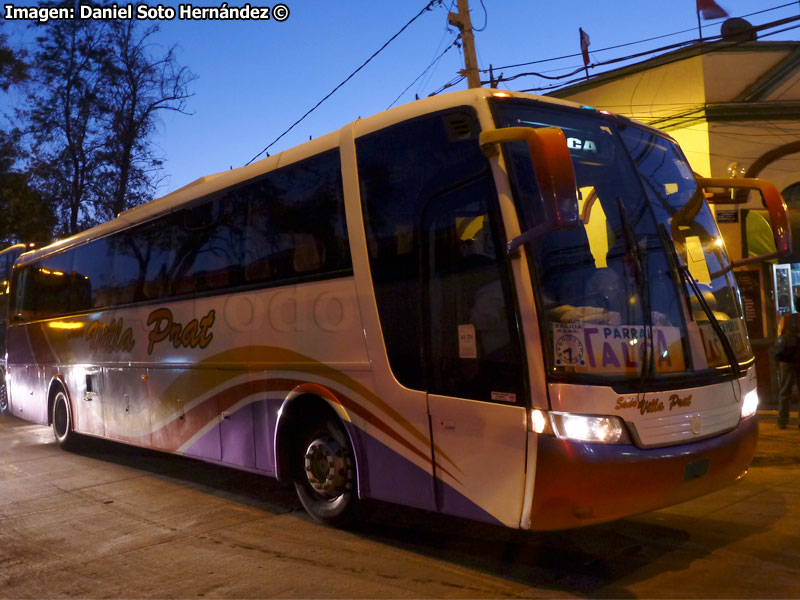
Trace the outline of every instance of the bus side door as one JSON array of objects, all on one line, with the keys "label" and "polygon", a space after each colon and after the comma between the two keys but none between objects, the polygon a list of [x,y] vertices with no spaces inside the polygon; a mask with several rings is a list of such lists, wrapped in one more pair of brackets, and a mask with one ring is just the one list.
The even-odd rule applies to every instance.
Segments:
[{"label": "bus side door", "polygon": [[520,525],[525,483],[526,453],[526,423],[524,361],[510,278],[506,265],[493,184],[488,172],[429,200],[421,215],[422,250],[428,403],[431,424],[438,509],[446,513],[516,527]]}]

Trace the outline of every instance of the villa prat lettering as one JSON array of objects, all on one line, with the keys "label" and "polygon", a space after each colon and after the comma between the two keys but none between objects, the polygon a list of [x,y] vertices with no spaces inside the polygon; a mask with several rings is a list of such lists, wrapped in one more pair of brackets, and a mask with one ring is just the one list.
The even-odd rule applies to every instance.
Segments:
[{"label": "villa prat lettering", "polygon": [[152,354],[156,345],[167,340],[175,348],[206,348],[214,337],[210,330],[215,320],[215,310],[211,310],[201,319],[193,319],[184,326],[181,322],[174,322],[172,311],[167,308],[159,308],[150,313],[147,320],[147,326],[151,328],[148,337],[148,355]]},{"label": "villa prat lettering", "polygon": [[[632,409],[637,409],[642,415],[665,411],[666,404],[659,398],[646,399],[633,397],[619,397],[616,402],[615,410]],[[672,411],[674,407],[682,408],[686,408],[692,405],[692,394],[682,397],[677,394],[673,394],[668,398],[669,410]]]},{"label": "villa prat lettering", "polygon": [[84,338],[89,344],[90,349],[94,352],[100,351],[108,353],[117,352],[129,352],[135,347],[135,342],[132,329],[129,327],[123,329],[123,318],[118,319],[112,319],[108,324],[98,320],[92,321],[85,331]]}]

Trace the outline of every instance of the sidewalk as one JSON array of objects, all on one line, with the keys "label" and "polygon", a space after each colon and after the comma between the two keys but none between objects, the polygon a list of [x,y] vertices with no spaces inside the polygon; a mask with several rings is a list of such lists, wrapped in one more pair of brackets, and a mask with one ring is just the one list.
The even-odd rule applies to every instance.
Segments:
[{"label": "sidewalk", "polygon": [[777,410],[764,409],[758,411],[759,423],[759,435],[755,458],[752,463],[752,467],[765,466],[790,465],[800,464],[800,427],[798,427],[798,419],[794,416],[796,412],[793,405],[792,416],[786,429],[782,430],[777,427]]}]

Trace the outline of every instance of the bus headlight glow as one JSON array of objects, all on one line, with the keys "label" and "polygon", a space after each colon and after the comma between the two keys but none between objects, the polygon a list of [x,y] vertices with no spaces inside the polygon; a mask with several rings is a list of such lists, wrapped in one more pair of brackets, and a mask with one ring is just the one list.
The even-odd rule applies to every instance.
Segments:
[{"label": "bus headlight glow", "polygon": [[540,434],[544,432],[547,426],[546,416],[543,410],[537,409],[533,409],[531,412],[531,423],[534,433]]},{"label": "bus headlight glow", "polygon": [[582,415],[569,413],[550,412],[551,420],[554,432],[559,439],[587,442],[607,443],[611,444],[622,442],[625,438],[625,429],[620,417],[610,416]]},{"label": "bus headlight glow", "polygon": [[753,389],[748,392],[745,395],[742,402],[741,413],[742,418],[746,418],[754,415],[757,411],[759,401],[757,389]]}]

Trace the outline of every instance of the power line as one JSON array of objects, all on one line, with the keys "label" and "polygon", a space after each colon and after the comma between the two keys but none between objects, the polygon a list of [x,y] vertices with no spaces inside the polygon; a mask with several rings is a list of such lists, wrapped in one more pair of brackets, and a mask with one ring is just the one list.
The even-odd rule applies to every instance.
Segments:
[{"label": "power line", "polygon": [[449,50],[458,45],[458,37],[453,42],[444,49],[425,69],[422,73],[418,76],[401,92],[387,108],[387,110],[393,106],[406,92],[430,70]]},{"label": "power line", "polygon": [[[645,56],[668,51],[695,44],[695,39],[683,41],[649,50],[592,64],[592,67],[604,66],[631,60]],[[524,76],[534,76],[554,81],[569,78],[584,70],[584,66],[573,67],[570,72],[557,76],[550,76],[540,72],[527,72],[496,78],[494,82],[497,86]],[[549,62],[582,56],[579,53],[557,57],[508,65],[492,68],[495,72],[499,70]],[[676,35],[695,30],[691,28],[686,30],[613,46],[593,51],[593,53],[616,49]],[[548,92],[580,82],[584,78],[578,78],[554,85],[520,90],[524,92]],[[753,31],[761,31],[784,24],[800,20],[800,16],[795,16],[782,19],[766,24],[752,27]],[[795,1],[744,15],[746,17],[760,14],[796,5]],[[447,83],[429,95],[436,95],[460,82],[462,78]],[[763,34],[762,37],[766,37],[794,29],[796,26]],[[722,35],[706,38],[706,43],[722,40]],[[556,72],[564,69],[555,69],[548,72]],[[481,73],[489,73],[489,70],[481,70]],[[482,80],[481,85],[491,82]],[[713,48],[702,53],[717,50]]]},{"label": "power line", "polygon": [[276,143],[307,117],[351,79],[364,67],[370,62],[423,14],[432,9],[434,5],[441,4],[443,0],[430,0],[430,2],[422,9],[396,33],[365,61],[309,110],[249,161],[244,166],[248,165],[255,161],[258,157],[265,153]]},{"label": "power line", "polygon": [[[695,44],[697,41],[691,41],[681,42],[645,51],[592,64],[593,67],[604,66],[643,57],[648,55],[667,51]],[[523,73],[504,78],[504,82],[524,76],[537,76],[552,80],[564,79],[582,71],[583,66],[574,71],[560,76],[544,76],[539,73]],[[800,21],[800,16],[794,16],[770,23],[753,27],[753,31],[762,31],[792,22]],[[550,91],[576,83],[584,80],[584,78],[578,78],[556,85],[520,90],[524,92]],[[721,34],[706,39],[705,43],[707,47],[697,53],[700,55],[717,51],[720,46],[710,43],[722,40]],[[786,28],[764,33],[761,37],[767,37],[795,29],[800,25],[794,25]],[[731,42],[730,45],[737,45],[747,42]]]},{"label": "power line", "polygon": [[473,27],[473,31],[477,32],[481,32],[485,30],[488,24],[488,12],[484,3],[484,0],[480,0],[480,3],[483,9],[484,15],[484,23],[482,27],[481,28],[477,28]]},{"label": "power line", "polygon": [[[692,32],[697,28],[693,28],[683,30],[676,32],[607,47],[598,49],[592,51],[593,54],[635,45],[686,33]],[[496,70],[516,68],[530,65],[556,61],[571,58],[580,57],[582,53],[571,54],[550,58],[502,66],[492,67]],[[743,15],[744,17],[748,17],[792,6],[796,6],[798,2],[791,2],[782,5]],[[691,44],[697,40],[688,40],[682,44]],[[489,71],[483,70],[482,72],[486,73]],[[709,40],[714,38],[705,38]]]},{"label": "power line", "polygon": [[[451,38],[458,35],[458,31],[450,26],[449,22],[449,15],[456,0],[451,0],[444,17],[444,30],[435,51],[432,54],[437,57],[448,34]],[[437,63],[436,62],[434,68],[429,69],[427,76],[420,81],[417,86],[415,94],[417,98],[421,92],[430,82],[436,70]]]},{"label": "power line", "polygon": [[429,94],[429,97],[437,95],[443,91],[458,84],[466,79],[466,75],[458,75],[449,82],[445,84],[437,90]]}]

